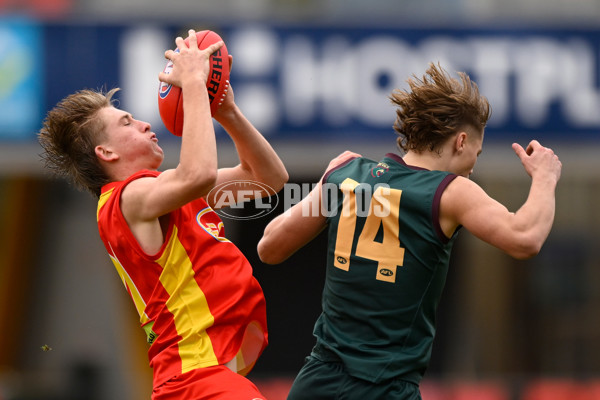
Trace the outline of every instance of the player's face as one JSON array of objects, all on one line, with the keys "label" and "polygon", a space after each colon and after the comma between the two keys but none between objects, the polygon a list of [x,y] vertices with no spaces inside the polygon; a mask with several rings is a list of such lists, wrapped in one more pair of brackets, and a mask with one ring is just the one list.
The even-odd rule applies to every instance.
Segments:
[{"label": "player's face", "polygon": [[134,119],[132,115],[125,111],[112,107],[107,107],[99,110],[99,117],[103,120],[105,127],[107,145],[118,155],[121,161],[136,163],[140,165],[140,168],[157,169],[163,161],[164,155],[162,148],[158,144],[158,140],[155,133],[151,131],[151,124]]}]

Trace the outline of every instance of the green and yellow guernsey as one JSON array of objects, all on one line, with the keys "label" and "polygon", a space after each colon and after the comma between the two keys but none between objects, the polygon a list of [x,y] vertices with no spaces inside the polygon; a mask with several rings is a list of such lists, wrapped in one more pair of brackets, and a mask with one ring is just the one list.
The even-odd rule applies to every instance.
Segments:
[{"label": "green and yellow guernsey", "polygon": [[446,279],[451,249],[456,233],[450,239],[444,235],[439,224],[439,206],[441,194],[456,175],[441,171],[431,171],[407,165],[400,156],[387,154],[380,162],[358,157],[329,172],[323,179],[323,212],[327,212],[329,241],[327,256],[327,270],[322,302],[322,313],[316,323],[314,331],[317,341],[312,355],[325,361],[342,361],[350,375],[376,383],[389,379],[402,379],[419,384],[429,363],[435,331],[435,314]]}]

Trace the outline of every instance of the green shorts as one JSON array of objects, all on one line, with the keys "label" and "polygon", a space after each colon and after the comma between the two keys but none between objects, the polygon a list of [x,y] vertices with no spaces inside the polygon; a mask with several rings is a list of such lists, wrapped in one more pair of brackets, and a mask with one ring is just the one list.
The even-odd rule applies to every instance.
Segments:
[{"label": "green shorts", "polygon": [[334,362],[324,362],[312,356],[309,356],[294,382],[289,393],[287,400],[363,400],[367,399],[372,400],[380,399],[391,400],[422,400],[418,386],[413,383],[397,379],[388,380],[379,383],[375,383],[353,377],[348,374],[342,363]]}]

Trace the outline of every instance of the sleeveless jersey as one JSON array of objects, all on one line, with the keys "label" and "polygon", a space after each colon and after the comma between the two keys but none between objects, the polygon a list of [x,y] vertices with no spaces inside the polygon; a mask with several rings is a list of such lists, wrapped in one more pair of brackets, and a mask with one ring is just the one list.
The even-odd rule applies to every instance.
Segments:
[{"label": "sleeveless jersey", "polygon": [[328,213],[328,243],[326,279],[322,299],[322,313],[315,324],[314,333],[318,340],[312,355],[325,361],[342,361],[350,375],[376,383],[389,379],[401,379],[419,384],[429,362],[435,330],[435,313],[446,279],[451,248],[456,234],[450,239],[446,238],[439,225],[439,203],[442,192],[456,176],[448,172],[432,171],[406,165],[400,156],[389,153],[379,162],[361,158],[351,160],[326,175],[323,180],[324,211]]},{"label": "sleeveless jersey", "polygon": [[252,274],[252,267],[239,249],[225,237],[223,224],[219,217],[203,199],[198,199],[170,213],[168,229],[162,246],[157,254],[149,255],[143,251],[127,225],[120,207],[120,199],[124,187],[135,179],[158,176],[160,172],[142,171],[121,182],[114,182],[104,186],[98,204],[97,217],[100,236],[121,279],[131,297],[140,316],[140,322],[148,336],[150,365],[153,369],[153,383],[155,388],[173,377],[195,369],[228,363],[237,366],[238,373],[244,375],[248,373],[267,344],[267,333],[265,299],[261,288]]}]

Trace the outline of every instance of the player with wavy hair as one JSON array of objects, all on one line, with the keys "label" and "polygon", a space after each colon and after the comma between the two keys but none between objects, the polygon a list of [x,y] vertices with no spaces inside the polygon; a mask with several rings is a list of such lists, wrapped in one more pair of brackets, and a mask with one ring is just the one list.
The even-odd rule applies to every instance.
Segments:
[{"label": "player with wavy hair", "polygon": [[[459,74],[460,80],[453,78],[438,65],[431,64],[422,78],[408,79],[409,90],[394,90],[390,99],[397,107],[397,117],[394,128],[399,135],[398,144],[405,154],[388,153],[378,162],[347,151],[331,161],[321,180],[303,200],[272,220],[266,227],[257,249],[261,259],[268,264],[281,263],[314,238],[324,229],[328,229],[328,248],[326,256],[326,277],[322,298],[322,312],[314,327],[316,343],[294,382],[288,400],[309,399],[421,399],[419,385],[429,364],[435,332],[435,314],[445,283],[452,246],[461,225],[476,236],[518,259],[530,258],[539,252],[552,227],[555,210],[555,188],[560,177],[561,163],[553,152],[533,139],[526,149],[515,143],[513,148],[531,179],[529,195],[524,204],[514,213],[486,194],[481,187],[469,179],[482,148],[484,129],[490,116],[490,104],[466,74]],[[325,210],[319,214],[306,210]]]},{"label": "player with wavy hair", "polygon": [[57,104],[47,115],[43,126],[38,135],[38,139],[44,151],[41,156],[45,162],[45,167],[70,181],[77,188],[88,191],[95,196],[99,198],[102,186],[111,180],[102,167],[94,149],[97,143],[101,142],[104,137],[105,123],[97,116],[100,110],[114,105],[113,95],[120,89],[115,88],[105,93],[101,91],[83,90],[68,96]]},{"label": "player with wavy hair", "polygon": [[[236,146],[241,164],[230,168],[218,168],[216,142],[206,83],[209,70],[209,56],[222,46],[223,42],[216,43],[203,50],[199,50],[195,31],[189,30],[189,47],[180,36],[176,40],[178,51],[168,50],[164,54],[174,65],[171,74],[159,73],[159,80],[183,88],[185,113],[179,163],[176,168],[159,171],[164,155],[150,124],[137,120],[129,113],[114,106],[113,96],[117,89],[107,92],[83,90],[65,98],[49,112],[39,135],[47,167],[98,197],[97,219],[101,239],[140,316],[140,324],[148,336],[150,365],[153,369],[153,400],[217,398],[222,399],[264,399],[255,385],[244,377],[252,368],[267,344],[268,337],[264,294],[252,271],[252,267],[238,248],[226,238],[223,225],[207,195],[215,186],[231,181],[250,180],[262,183],[266,190],[255,196],[271,195],[280,190],[289,177],[284,165],[268,142],[245,117],[235,103],[232,87],[214,117],[224,128]],[[237,186],[231,185],[232,195],[236,197]]]},{"label": "player with wavy hair", "polygon": [[407,81],[411,91],[395,89],[390,96],[391,102],[397,106],[396,112],[397,117],[393,127],[399,136],[397,141],[398,145],[404,152],[413,151],[420,153],[427,151],[440,151],[443,144],[448,138],[464,127],[472,127],[483,131],[491,115],[491,109],[486,97],[480,96],[478,88],[465,73],[459,72],[460,81],[453,79],[438,66],[431,65],[425,76],[421,80],[415,76]]}]

